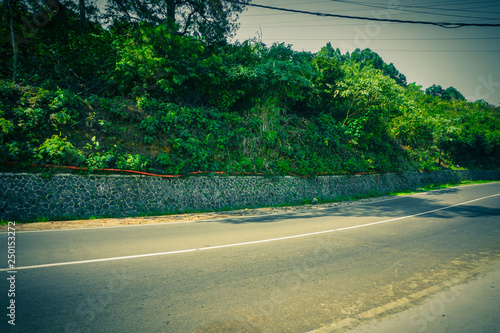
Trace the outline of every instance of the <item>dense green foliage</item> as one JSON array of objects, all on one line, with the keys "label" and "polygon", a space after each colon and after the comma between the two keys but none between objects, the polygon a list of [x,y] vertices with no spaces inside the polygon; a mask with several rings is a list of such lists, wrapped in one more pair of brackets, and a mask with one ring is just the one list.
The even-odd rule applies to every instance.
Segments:
[{"label": "dense green foliage", "polygon": [[[116,19],[106,28],[89,13],[84,35],[76,6],[61,3],[48,21],[29,35],[22,35],[22,19],[14,27],[20,32],[18,82],[11,81],[13,61],[11,41],[6,37],[0,41],[0,162],[24,162],[36,164],[60,164],[87,167],[93,171],[104,168],[128,169],[167,174],[179,174],[201,170],[214,171],[309,175],[321,173],[398,172],[413,170],[433,170],[445,167],[498,168],[500,164],[500,109],[481,101],[467,102],[456,89],[434,86],[424,91],[414,84],[407,85],[406,78],[391,64],[387,64],[375,53],[367,49],[343,54],[328,44],[319,53],[297,52],[285,44],[266,45],[253,41],[230,44],[217,38],[210,40],[179,33],[165,24],[145,22],[134,25]],[[0,36],[8,36],[10,29],[7,21],[1,21]],[[20,6],[17,11],[29,18],[36,15]]]}]

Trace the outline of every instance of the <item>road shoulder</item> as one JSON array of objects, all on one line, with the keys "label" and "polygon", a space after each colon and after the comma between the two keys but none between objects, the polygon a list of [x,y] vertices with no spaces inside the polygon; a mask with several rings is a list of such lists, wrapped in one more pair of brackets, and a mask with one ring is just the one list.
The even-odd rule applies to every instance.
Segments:
[{"label": "road shoulder", "polygon": [[[380,307],[359,315],[357,318],[351,318],[311,331],[315,333],[325,332],[376,333],[397,332],[401,333],[444,332],[471,332],[494,333],[498,332],[500,327],[500,259],[497,259],[471,273],[468,278],[462,277],[428,289],[423,291],[418,295],[414,295]],[[365,318],[374,318],[367,321]],[[402,309],[403,311],[395,312]]]},{"label": "road shoulder", "polygon": [[[69,229],[92,228],[110,227],[140,225],[156,224],[177,223],[217,220],[231,218],[281,214],[330,208],[335,207],[353,205],[388,200],[397,199],[397,196],[383,196],[379,197],[369,198],[364,199],[311,205],[290,206],[232,210],[227,211],[177,214],[158,216],[136,217],[112,218],[88,219],[76,220],[56,221],[25,223],[16,223],[16,231],[33,231],[46,230]],[[0,225],[0,232],[7,232],[7,225]]]}]

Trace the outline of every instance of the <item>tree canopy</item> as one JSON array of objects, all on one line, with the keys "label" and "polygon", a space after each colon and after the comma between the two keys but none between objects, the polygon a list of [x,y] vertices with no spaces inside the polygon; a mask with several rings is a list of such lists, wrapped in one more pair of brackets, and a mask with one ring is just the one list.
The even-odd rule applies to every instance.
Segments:
[{"label": "tree canopy", "polygon": [[125,22],[129,24],[146,23],[152,26],[156,26],[166,24],[176,33],[183,35],[190,35],[199,38],[205,38],[210,41],[220,41],[230,36],[237,26],[237,22],[238,14],[246,7],[243,5],[251,0],[238,1],[238,3],[221,0],[153,0],[146,1],[140,0],[108,0],[104,17],[110,22]]},{"label": "tree canopy", "polygon": [[456,88],[452,87],[448,87],[447,89],[443,89],[440,85],[432,85],[432,86],[426,89],[425,92],[427,95],[436,96],[440,97],[446,100],[458,100],[465,101],[465,98]]}]

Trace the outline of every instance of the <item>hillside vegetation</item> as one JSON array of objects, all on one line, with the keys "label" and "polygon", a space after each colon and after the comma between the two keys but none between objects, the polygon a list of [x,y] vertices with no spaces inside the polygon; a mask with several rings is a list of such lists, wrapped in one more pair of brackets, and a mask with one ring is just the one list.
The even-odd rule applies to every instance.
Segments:
[{"label": "hillside vegetation", "polygon": [[[94,172],[103,168],[116,168],[164,174],[185,174],[197,171],[247,172],[277,175],[313,175],[325,173],[398,172],[447,168],[498,168],[500,164],[500,113],[498,108],[481,101],[469,102],[454,88],[430,87],[426,92],[414,84],[407,84],[406,79],[392,64],[387,64],[375,53],[367,49],[344,54],[329,44],[316,54],[296,51],[286,44],[265,45],[257,40],[231,44],[224,40],[209,40],[176,33],[166,26],[145,23],[129,25],[117,20],[105,27],[97,21],[90,21],[82,35],[77,10],[67,6],[19,46],[16,82],[12,80],[13,58],[11,42],[7,37],[0,41],[0,160],[3,170],[49,164],[84,167]],[[2,20],[0,36],[9,36],[10,26]]]}]

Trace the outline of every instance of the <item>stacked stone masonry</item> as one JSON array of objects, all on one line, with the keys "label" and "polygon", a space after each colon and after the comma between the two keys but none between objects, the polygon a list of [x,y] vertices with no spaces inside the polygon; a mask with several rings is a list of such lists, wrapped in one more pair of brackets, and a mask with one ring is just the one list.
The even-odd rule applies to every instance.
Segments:
[{"label": "stacked stone masonry", "polygon": [[214,177],[166,178],[143,176],[103,175],[86,175],[56,174],[49,178],[44,178],[37,174],[15,173],[0,173],[0,218],[4,220],[31,220],[42,217],[50,219],[57,218],[84,218],[104,216],[122,217],[171,212],[230,209],[249,207],[259,207],[286,204],[297,204],[315,198],[328,200],[357,195],[382,194],[413,189],[430,184],[441,184],[455,181],[470,180],[500,180],[500,171],[470,170],[460,171],[443,170],[429,173],[386,174],[346,176],[320,176],[311,178],[242,176]]}]

